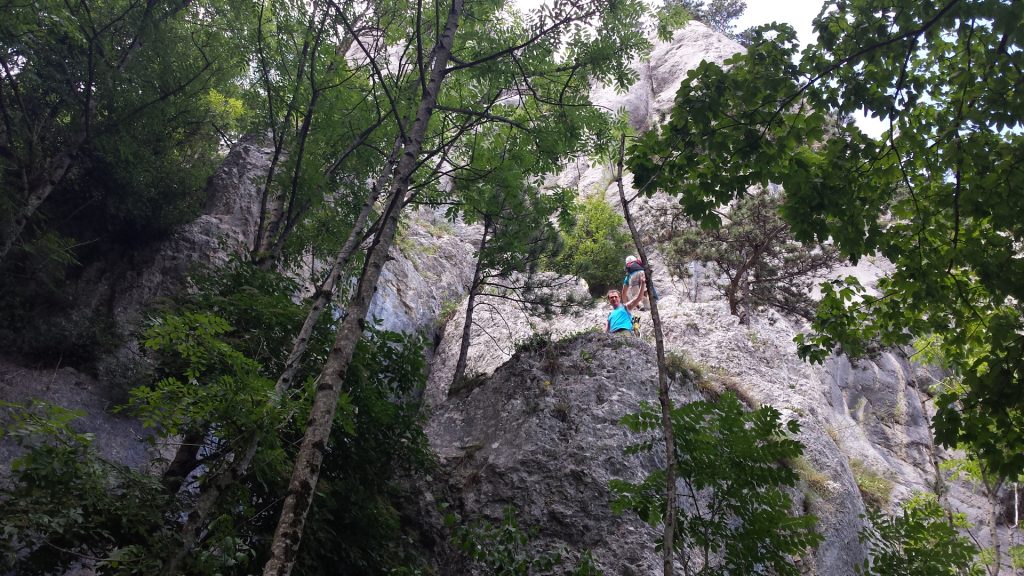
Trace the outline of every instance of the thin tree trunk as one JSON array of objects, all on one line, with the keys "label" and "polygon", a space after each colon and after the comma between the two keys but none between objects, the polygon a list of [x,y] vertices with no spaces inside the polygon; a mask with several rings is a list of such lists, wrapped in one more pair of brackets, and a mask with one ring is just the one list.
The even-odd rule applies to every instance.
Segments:
[{"label": "thin tree trunk", "polygon": [[279,221],[283,214],[283,199],[274,197],[272,188],[277,166],[284,152],[284,144],[307,61],[311,44],[311,36],[316,20],[316,4],[312,6],[295,77],[295,86],[290,100],[286,106],[284,118],[280,121],[280,128],[274,128],[277,123],[274,117],[273,94],[270,79],[270,72],[263,44],[263,22],[265,3],[261,3],[259,13],[259,23],[257,29],[257,55],[268,106],[268,122],[271,126],[274,151],[261,194],[259,219],[250,259],[263,269],[261,254],[269,245],[268,214],[270,225]]},{"label": "thin tree trunk", "polygon": [[361,338],[367,311],[390,247],[395,237],[401,208],[420,154],[428,123],[434,111],[463,7],[463,0],[453,0],[444,29],[434,50],[430,76],[426,83],[413,126],[396,169],[380,230],[370,250],[346,317],[339,328],[334,345],[321,372],[302,444],[297,455],[291,480],[271,546],[271,557],[264,568],[263,576],[288,576],[296,560],[306,518],[313,498],[344,378],[357,342]]},{"label": "thin tree trunk", "polygon": [[213,480],[201,487],[197,504],[187,517],[181,532],[182,536],[181,541],[162,568],[161,576],[176,576],[182,573],[181,568],[182,564],[195,548],[201,528],[205,525],[210,514],[218,500],[221,493],[235,483],[249,467],[258,447],[258,441],[250,441],[243,452],[237,453],[234,461],[228,464],[224,471],[213,475]]},{"label": "thin tree trunk", "polygon": [[[319,288],[302,327],[293,340],[293,346],[282,372],[275,385],[274,401],[275,405],[293,384],[308,346],[310,337],[324,310],[334,295],[339,278],[359,244],[374,204],[391,175],[390,170],[384,170],[374,183],[345,243],[339,251],[331,271]],[[201,495],[182,528],[180,544],[169,556],[162,573],[168,575],[176,574],[183,560],[194,548],[199,531],[204,525],[224,489],[244,477],[263,437],[262,430],[254,430],[240,454],[226,468],[210,476],[214,479],[204,485]],[[183,443],[174,459],[188,458],[189,445]],[[393,162],[401,148],[397,142],[388,160]],[[165,485],[170,483],[165,472]],[[193,458],[198,447],[191,452]],[[169,471],[175,467],[173,463]]]},{"label": "thin tree trunk", "polygon": [[744,316],[742,318],[743,322],[742,323],[748,327],[751,325],[752,308],[750,294],[750,284],[749,273],[745,272],[742,278],[743,294],[742,303],[745,310]]},{"label": "thin tree trunk", "polygon": [[727,288],[727,294],[726,294],[731,315],[740,317],[740,299],[739,294],[740,290],[739,285],[739,277],[735,281],[730,283],[730,284]]},{"label": "thin tree trunk", "polygon": [[998,576],[1001,570],[1002,557],[1001,556],[1001,546],[998,529],[998,501],[999,492],[1002,486],[1002,480],[989,480],[989,478],[983,478],[983,483],[989,503],[989,522],[990,536],[992,541],[994,564],[990,572],[992,576]]},{"label": "thin tree trunk", "polygon": [[0,246],[0,263],[4,260],[30,219],[68,172],[73,160],[86,140],[86,134],[83,130],[54,160],[53,163],[39,181],[34,182],[29,190],[25,203],[15,214],[12,219]]},{"label": "thin tree trunk", "polygon": [[[360,241],[371,211],[381,191],[391,175],[386,169],[373,184],[370,195],[365,201],[348,237],[339,252],[328,276],[317,291],[315,299],[302,327],[293,341],[293,348],[285,364],[284,369],[275,386],[275,395],[279,398],[292,386],[300,366],[300,362],[308,347],[309,339],[323,311],[334,295],[338,281]],[[397,147],[388,160],[393,161],[399,148]]]},{"label": "thin tree trunk", "polygon": [[449,390],[455,389],[463,377],[465,372],[468,356],[468,351],[471,341],[471,333],[472,321],[477,291],[480,285],[482,270],[483,252],[486,246],[488,231],[487,223],[485,222],[473,278],[470,287],[465,318],[460,345],[460,350],[453,377]]},{"label": "thin tree trunk", "polygon": [[[659,400],[661,407],[661,419],[666,448],[666,472],[665,499],[666,503],[663,538],[663,576],[672,576],[674,569],[674,535],[676,523],[677,494],[676,487],[674,431],[671,420],[671,401],[669,395],[669,381],[665,358],[664,339],[657,301],[654,297],[649,297],[655,337],[659,385]],[[623,173],[625,138],[624,133],[620,139],[616,178],[623,213],[639,257],[645,265],[644,272],[648,289],[653,286],[650,264],[640,236],[633,222],[626,199],[623,181]]]},{"label": "thin tree trunk", "polygon": [[1015,481],[1013,484],[1014,504],[1014,522],[1012,527],[1015,528],[1019,526],[1019,484]]},{"label": "thin tree trunk", "polygon": [[[302,52],[302,61],[299,66],[292,98],[282,129],[286,131],[290,115],[298,95],[307,53],[309,54],[309,80],[311,92],[310,99],[303,114],[303,119],[297,135],[297,149],[295,153],[295,164],[292,171],[289,196],[286,203],[282,200],[274,203],[266,229],[259,231],[255,262],[260,269],[269,270],[274,268],[286,238],[293,228],[292,216],[296,210],[295,204],[308,135],[316,108],[323,89],[316,85],[316,64],[317,56],[323,37],[325,24],[330,12],[328,7],[313,33],[313,25],[316,8],[315,3],[306,32],[313,34],[312,46],[308,47],[308,37]],[[351,37],[346,37],[348,45],[352,42]],[[333,62],[327,69],[333,69]],[[264,196],[268,192],[265,187]]]},{"label": "thin tree trunk", "polygon": [[164,486],[170,494],[176,494],[190,473],[198,467],[198,454],[205,437],[205,433],[193,430],[185,433],[182,438],[174,457],[161,477]]}]

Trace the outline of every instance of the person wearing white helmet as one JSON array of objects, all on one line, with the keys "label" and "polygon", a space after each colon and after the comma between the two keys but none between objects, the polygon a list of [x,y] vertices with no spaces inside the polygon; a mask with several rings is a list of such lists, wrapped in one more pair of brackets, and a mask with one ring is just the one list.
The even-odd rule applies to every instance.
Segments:
[{"label": "person wearing white helmet", "polygon": [[[625,257],[625,267],[626,275],[623,282],[622,292],[624,300],[631,301],[639,294],[644,297],[648,296],[645,289],[646,279],[644,272],[644,266],[643,262],[633,255]],[[646,310],[645,303],[640,303],[639,310]]]}]

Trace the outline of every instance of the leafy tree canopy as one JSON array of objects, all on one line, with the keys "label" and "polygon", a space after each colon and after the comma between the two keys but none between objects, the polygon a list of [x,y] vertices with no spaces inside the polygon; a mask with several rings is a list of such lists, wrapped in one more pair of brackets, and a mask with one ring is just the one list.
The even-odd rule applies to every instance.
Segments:
[{"label": "leafy tree canopy", "polygon": [[624,220],[607,202],[596,196],[587,199],[579,203],[575,224],[563,233],[564,250],[558,258],[558,271],[579,276],[587,282],[592,295],[597,296],[612,288],[620,289],[624,272],[624,258],[630,253],[629,235],[623,229]]},{"label": "leafy tree canopy", "polygon": [[[819,543],[822,537],[814,531],[814,516],[790,514],[793,504],[787,489],[796,486],[797,472],[780,464],[783,460],[799,457],[803,451],[803,445],[790,435],[800,432],[796,420],[783,423],[779,411],[767,405],[748,412],[733,392],[726,392],[716,402],[698,401],[671,409],[671,421],[675,434],[675,462],[682,500],[673,544],[686,575],[767,574],[796,575],[801,572],[792,559]],[[662,523],[665,508],[663,486],[665,472],[662,468],[636,484],[621,480],[612,480],[610,486],[616,496],[612,509],[619,511],[632,510],[652,526]],[[657,408],[644,404],[639,412],[624,416],[621,424],[648,437],[626,450],[631,454],[651,452],[658,441],[651,435],[659,430],[661,415]]]},{"label": "leafy tree canopy", "polygon": [[826,272],[837,263],[836,250],[831,246],[809,246],[795,240],[787,224],[778,213],[781,196],[770,190],[740,197],[728,213],[722,226],[706,230],[695,227],[687,228],[670,240],[668,252],[670,269],[678,276],[688,275],[690,261],[710,262],[727,280],[718,286],[727,298],[732,314],[746,317],[756,308],[769,307],[783,312],[805,317],[813,316],[814,303],[810,296],[811,287],[818,274]]},{"label": "leafy tree canopy", "polygon": [[732,35],[734,31],[734,21],[742,15],[747,6],[745,0],[671,0],[667,3],[681,6],[691,15],[693,19],[701,22],[713,29],[724,34]]},{"label": "leafy tree canopy", "polygon": [[[896,269],[878,282],[879,296],[869,293],[853,278],[827,285],[811,333],[799,339],[799,351],[807,360],[822,361],[836,346],[853,355],[864,353],[869,342],[893,345],[908,344],[914,336],[934,334],[952,368],[963,376],[963,391],[943,393],[935,420],[936,438],[945,445],[969,444],[994,468],[1008,475],[1024,471],[1024,397],[1021,379],[1024,369],[1024,264],[1019,249],[1024,237],[1024,196],[1018,194],[1024,179],[1023,95],[1019,89],[1024,58],[1024,4],[994,0],[905,2],[851,1],[827,2],[815,24],[820,40],[805,50],[798,63],[795,35],[787,25],[756,31],[750,50],[727,61],[729,70],[707,62],[692,71],[677,95],[671,119],[661,131],[642,136],[632,147],[630,163],[644,192],[662,190],[678,196],[687,212],[707,225],[718,225],[713,210],[757,185],[781,184],[786,189],[782,212],[798,240],[830,241],[851,260],[881,253]],[[888,123],[889,129],[877,139],[867,136],[848,118],[863,111]]]}]

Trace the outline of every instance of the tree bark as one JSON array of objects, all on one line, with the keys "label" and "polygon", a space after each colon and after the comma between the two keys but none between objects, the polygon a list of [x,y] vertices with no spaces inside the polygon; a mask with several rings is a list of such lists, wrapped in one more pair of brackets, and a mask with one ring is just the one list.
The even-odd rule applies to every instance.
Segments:
[{"label": "tree bark", "polygon": [[983,477],[982,481],[989,504],[989,518],[988,520],[993,550],[993,565],[989,571],[992,576],[997,576],[1001,573],[1002,557],[1002,550],[998,528],[999,497],[999,493],[1003,484],[1003,479],[993,478],[984,473],[984,466],[982,466],[983,473]]},{"label": "tree bark", "polygon": [[161,569],[161,576],[176,576],[182,573],[181,565],[194,549],[201,529],[205,524],[221,493],[242,477],[249,466],[258,448],[258,441],[250,441],[243,452],[236,453],[234,460],[228,464],[224,471],[213,475],[213,480],[201,487],[199,496],[196,506],[188,515],[181,531],[182,538],[180,543],[171,553]]},{"label": "tree bark", "polygon": [[[334,295],[338,281],[360,241],[371,211],[381,191],[391,175],[390,171],[385,170],[374,183],[369,196],[364,203],[348,237],[339,252],[328,276],[316,292],[316,296],[302,327],[293,342],[293,348],[285,364],[284,370],[275,385],[275,395],[278,399],[291,387],[300,366],[300,362],[308,347],[309,339],[323,311]],[[399,148],[397,147],[388,160],[393,161]]]},{"label": "tree bark", "polygon": [[[92,120],[96,107],[95,99],[91,97],[93,80],[90,72],[90,80],[87,87],[91,96],[87,100],[81,121],[82,127],[59,152],[37,178],[31,179],[25,188],[25,204],[16,212],[7,225],[3,238],[0,238],[0,264],[4,261],[28,222],[66,175],[89,138]],[[130,57],[142,44],[141,37],[137,35],[124,49],[115,68],[118,73],[122,73]],[[191,1],[185,0],[174,4],[172,8],[162,19],[169,19],[188,6]],[[146,6],[142,17],[143,21],[147,20],[153,4],[151,0]],[[3,69],[9,79],[11,72],[5,64]],[[23,166],[26,173],[32,173],[30,166]],[[96,41],[94,36],[90,41]]]},{"label": "tree bark", "polygon": [[471,331],[473,314],[477,292],[481,283],[483,252],[486,247],[488,232],[488,226],[485,222],[473,278],[470,286],[459,354],[456,364],[452,381],[449,390],[455,389],[463,377],[465,372],[468,356],[468,351],[471,341]]},{"label": "tree bark", "polygon": [[192,430],[185,433],[182,438],[174,457],[162,476],[162,481],[169,494],[176,494],[190,473],[198,467],[199,463],[198,457],[199,451],[206,436],[204,432]]},{"label": "tree bark", "polygon": [[25,204],[15,214],[11,221],[0,246],[0,263],[4,260],[30,219],[67,173],[79,151],[86,140],[86,134],[84,129],[55,159],[39,180],[33,183],[29,189]]},{"label": "tree bark", "polygon": [[[675,466],[675,443],[671,417],[671,400],[669,396],[669,380],[665,357],[664,339],[657,301],[654,297],[649,297],[655,337],[659,385],[659,400],[661,407],[661,420],[666,449],[666,461],[665,508],[663,539],[663,576],[671,576],[674,572],[674,535],[676,523],[677,496]],[[625,138],[624,133],[620,138],[616,178],[623,213],[639,257],[644,264],[644,272],[648,288],[653,286],[650,264],[639,233],[634,225],[626,198],[623,181],[623,173]]]},{"label": "tree bark", "polygon": [[302,443],[297,455],[291,480],[271,546],[271,557],[264,568],[263,576],[288,576],[296,560],[305,520],[313,498],[341,390],[342,382],[363,329],[367,310],[396,231],[401,208],[420,154],[430,118],[433,114],[463,8],[463,0],[453,0],[444,28],[433,51],[433,60],[429,78],[425,85],[413,126],[409,133],[390,188],[388,206],[384,213],[378,235],[369,250],[366,263],[344,320],[339,328],[334,345],[321,372]]},{"label": "tree bark", "polygon": [[[374,183],[345,243],[340,250],[328,276],[318,289],[312,305],[302,327],[293,340],[293,346],[282,372],[275,385],[275,393],[272,401],[276,404],[292,385],[308,347],[310,337],[324,310],[334,295],[337,283],[361,239],[374,204],[391,175],[390,170],[384,170]],[[177,573],[183,560],[194,548],[199,533],[217,502],[223,490],[244,477],[263,437],[263,430],[253,430],[242,450],[228,466],[211,476],[212,480],[203,486],[200,497],[182,527],[180,545],[169,554],[162,573],[169,576]],[[185,464],[174,465],[181,459],[191,458],[189,462],[195,469],[195,456],[203,437],[199,436],[192,444],[183,443],[164,477],[164,484],[175,493],[182,483],[171,484],[181,473],[171,475],[171,471],[181,469]],[[397,142],[389,158],[393,162],[401,148]]]}]

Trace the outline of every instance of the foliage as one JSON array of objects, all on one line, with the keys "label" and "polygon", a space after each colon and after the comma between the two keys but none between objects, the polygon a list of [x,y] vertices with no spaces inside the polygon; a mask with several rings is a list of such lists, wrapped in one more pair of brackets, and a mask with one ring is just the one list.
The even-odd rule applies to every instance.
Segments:
[{"label": "foliage", "polygon": [[812,284],[820,274],[827,271],[838,262],[837,251],[829,245],[807,245],[796,240],[778,211],[782,198],[771,190],[739,197],[728,213],[722,225],[708,229],[692,227],[671,239],[668,251],[670,271],[681,277],[688,275],[690,261],[711,262],[727,281],[717,286],[727,297],[732,315],[745,317],[754,310],[766,307],[807,318],[813,317],[815,303],[810,296]]},{"label": "foliage", "polygon": [[671,377],[679,381],[686,382],[699,382],[705,379],[707,367],[703,364],[692,359],[689,355],[684,352],[669,351],[666,355],[665,361],[668,372]]},{"label": "foliage", "polygon": [[680,6],[688,12],[692,18],[725,35],[734,36],[734,21],[741,16],[746,9],[746,0],[670,0],[667,4]]},{"label": "foliage", "polygon": [[624,220],[601,198],[594,196],[579,203],[574,224],[562,230],[563,251],[554,263],[559,271],[578,276],[586,281],[592,296],[602,295],[609,289],[621,289],[624,259],[630,252],[630,238],[623,228]]},{"label": "foliage", "polygon": [[[102,0],[84,4],[47,1],[6,5],[4,22],[0,26],[0,108],[4,122],[0,135],[0,236],[5,242],[19,238],[28,247],[38,235],[56,230],[85,244],[100,243],[106,246],[160,234],[199,208],[203,183],[217,157],[219,136],[209,120],[214,114],[207,97],[211,90],[229,91],[226,85],[243,70],[237,35],[222,32],[235,26],[232,13],[218,2],[146,4],[121,0]],[[36,225],[20,230],[16,215],[24,212]],[[31,204],[35,195],[42,195],[41,215],[37,216]],[[220,29],[206,25],[217,19]]]},{"label": "foliage", "polygon": [[962,514],[949,514],[941,506],[933,494],[918,494],[903,504],[901,512],[898,516],[887,516],[876,510],[869,511],[867,516],[868,524],[859,534],[860,541],[868,546],[870,556],[858,570],[858,574],[869,576],[963,576],[985,574],[984,568],[975,562],[978,552],[977,546],[967,537],[960,533],[970,526]]},{"label": "foliage", "polygon": [[858,459],[850,459],[850,466],[856,484],[865,502],[869,507],[883,509],[888,506],[894,485],[892,481],[879,473],[862,460]]},{"label": "foliage", "polygon": [[[263,556],[276,518],[276,495],[283,487],[308,406],[301,395],[272,404],[273,374],[280,368],[288,337],[305,315],[305,307],[289,298],[296,286],[283,276],[236,261],[219,272],[207,272],[196,279],[197,292],[179,300],[172,311],[159,316],[147,332],[145,344],[156,353],[158,382],[131,391],[131,411],[152,431],[154,440],[166,441],[192,430],[208,430],[192,492],[224,465],[223,455],[236,450],[257,430],[265,435],[248,475],[232,486],[214,512],[201,547],[192,556],[186,569],[195,574],[248,574]],[[4,513],[4,561],[24,573],[77,561],[82,554],[96,559],[102,573],[156,574],[161,568],[161,560],[178,535],[178,505],[158,478],[98,459],[89,436],[74,432],[69,425],[75,414],[55,408],[12,409],[14,421],[3,432],[28,448],[15,463],[11,485],[0,492],[0,506]],[[421,339],[369,328],[357,349],[346,379],[335,430],[325,451],[323,475],[310,520],[310,543],[299,558],[305,574],[331,573],[339,567],[352,574],[370,574],[418,562],[406,542],[393,502],[398,494],[391,480],[400,469],[424,470],[433,462],[421,429],[417,395],[426,378]],[[322,362],[330,338],[329,318],[314,334],[308,363]],[[302,370],[306,388],[313,387],[310,368]]]},{"label": "foliage", "polygon": [[1012,569],[1013,568],[1018,570],[1024,567],[1024,545],[1017,545],[1009,548],[1007,552],[1010,557]]},{"label": "foliage", "polygon": [[804,456],[801,456],[787,461],[787,465],[791,467],[817,496],[824,497],[831,495],[833,491],[829,477],[824,473],[819,470]]},{"label": "foliage", "polygon": [[[677,479],[683,485],[675,545],[686,574],[800,574],[792,558],[820,543],[822,537],[814,531],[814,517],[791,515],[792,501],[785,489],[795,487],[798,478],[796,473],[778,462],[801,456],[803,446],[789,435],[799,432],[798,422],[791,421],[783,425],[780,413],[769,405],[748,413],[733,393],[727,392],[715,403],[700,401],[673,408],[671,418],[675,434]],[[620,512],[630,509],[653,527],[661,523],[664,506],[664,471],[659,469],[637,484],[614,479],[610,486],[617,496],[612,508]],[[621,422],[633,431],[646,434],[650,438],[627,449],[630,454],[649,452],[659,443],[656,434],[660,429],[660,410],[645,403],[640,412],[625,416]]]},{"label": "foliage", "polygon": [[515,342],[515,354],[542,352],[546,350],[552,346],[553,342],[550,332],[541,331],[539,332],[533,332],[528,336]]},{"label": "foliage", "polygon": [[[399,474],[421,474],[433,468],[433,456],[422,429],[422,414],[417,400],[427,379],[422,338],[371,328],[359,344],[345,383],[345,393],[325,456],[321,477],[298,567],[302,574],[335,574],[341,571],[347,574],[372,576],[391,569],[419,563],[418,551],[410,542],[395,505],[402,497],[401,489],[392,481]],[[262,520],[269,536],[277,513],[266,512]],[[293,438],[299,437],[304,418],[295,422],[286,435]],[[272,498],[274,493],[269,491],[263,498]]]},{"label": "foliage", "polygon": [[[421,342],[376,330],[365,323],[366,309],[403,208],[412,204],[505,206],[509,245],[494,244],[494,269],[519,264],[510,251],[543,227],[565,193],[540,193],[539,176],[603,139],[600,113],[588,102],[589,87],[597,80],[624,90],[637,76],[629,64],[651,46],[644,36],[645,7],[640,1],[554,1],[525,16],[503,2],[292,2],[139,2],[100,0],[87,3],[40,2],[17,5],[0,24],[0,117],[2,263],[26,286],[44,275],[28,268],[42,254],[61,265],[47,277],[60,292],[66,290],[75,263],[123,259],[117,248],[157,240],[172,226],[191,217],[203,200],[202,182],[224,145],[247,133],[246,144],[271,149],[269,173],[251,181],[260,199],[249,264],[236,263],[160,313],[147,336],[158,379],[133,393],[133,408],[162,440],[178,432],[192,439],[185,486],[163,520],[168,536],[153,539],[146,558],[167,558],[164,548],[185,548],[188,573],[250,573],[265,554],[292,457],[325,454],[323,466],[296,467],[314,503],[306,531],[316,538],[299,555],[303,570],[365,573],[400,567],[402,554],[390,476],[398,466],[425,466],[427,459],[414,399],[424,378]],[[306,275],[309,258],[333,262],[346,236],[359,245],[373,232],[370,248],[347,263],[361,273],[342,317],[346,327],[330,346],[331,312],[316,330],[292,390],[272,389],[306,310],[296,283],[263,272],[288,270]],[[243,470],[220,491],[218,473],[236,464]],[[195,551],[188,534],[191,518],[201,519]],[[207,494],[215,495],[210,515],[196,513]],[[286,531],[296,548],[302,525]],[[260,446],[250,466],[243,450]],[[364,203],[368,221],[354,224]],[[454,25],[440,31],[446,12]]]},{"label": "foliage", "polygon": [[[306,417],[308,395],[317,364],[323,361],[330,343],[330,318],[325,316],[314,335],[300,379],[307,389],[301,396],[294,390],[279,402],[271,402],[274,375],[280,371],[293,334],[306,315],[306,307],[292,300],[295,284],[281,275],[237,261],[220,271],[200,276],[195,283],[200,291],[182,300],[175,309],[182,314],[166,314],[148,331],[146,343],[159,354],[162,381],[132,391],[133,411],[163,438],[188,430],[214,430],[204,464],[211,472],[219,467],[218,455],[234,452],[256,432],[265,432],[248,478],[217,508],[222,511],[247,510],[248,522],[221,524],[225,536],[254,549],[249,559],[236,568],[243,572],[265,552],[262,548],[272,532],[277,507],[266,505],[288,479],[288,463]],[[306,573],[315,574],[327,566],[342,567],[352,574],[371,574],[407,560],[394,500],[396,488],[388,481],[400,468],[425,469],[431,462],[421,427],[416,395],[426,379],[421,339],[369,327],[355,352],[322,466],[322,480],[309,522],[312,532],[299,561]],[[214,557],[195,570],[224,569],[222,556],[214,549],[200,552]]]},{"label": "foliage", "polygon": [[19,455],[11,462],[11,475],[0,487],[0,569],[6,573],[33,574],[63,573],[86,557],[101,557],[103,574],[140,573],[153,570],[155,558],[145,556],[152,533],[161,533],[164,515],[173,512],[173,503],[154,477],[101,458],[94,447],[92,435],[74,431],[73,422],[82,414],[37,402],[29,405],[1,404],[0,440],[10,440],[19,447]]},{"label": "foliage", "polygon": [[[813,332],[798,342],[803,357],[820,362],[839,344],[848,354],[863,354],[867,341],[896,346],[922,336],[937,335],[949,364],[963,377],[964,389],[940,395],[934,428],[937,440],[948,448],[967,443],[1006,476],[1024,471],[1023,398],[1017,391],[1024,366],[1024,297],[1024,270],[1019,257],[1023,203],[1017,190],[1024,174],[1019,160],[1024,142],[1020,129],[1024,99],[1012,89],[1021,79],[1023,5],[1015,2],[900,2],[883,6],[871,0],[826,3],[816,24],[818,39],[796,64],[795,38],[788,27],[759,30],[749,51],[728,61],[728,69],[705,63],[692,72],[678,93],[671,121],[661,132],[644,136],[632,150],[631,165],[644,191],[663,190],[679,196],[690,215],[713,225],[713,209],[745,193],[749,185],[781,184],[785,190],[783,215],[799,240],[831,241],[847,257],[855,260],[878,253],[893,263],[895,271],[877,281],[878,295],[868,292],[853,278],[824,288]],[[879,139],[866,136],[849,118],[860,111],[889,124]]]},{"label": "foliage", "polygon": [[102,262],[112,277],[119,277],[127,259],[124,252],[165,236],[171,228],[194,217],[204,201],[204,184],[220,157],[220,136],[210,120],[224,113],[213,109],[212,93],[231,93],[230,83],[244,70],[237,34],[227,33],[238,25],[233,12],[218,1],[149,3],[109,0],[75,3],[47,1],[6,3],[0,29],[0,291],[0,324],[18,337],[0,333],[0,347],[40,360],[47,358],[86,368],[118,342],[100,295],[93,310],[82,310],[81,295],[71,288],[87,266]]},{"label": "foliage", "polygon": [[[580,150],[583,125],[567,131],[560,140],[538,149],[530,145],[534,137],[521,130],[501,126],[492,131],[482,131],[474,147],[472,169],[483,175],[476,178],[473,186],[462,194],[459,208],[466,223],[479,223],[483,228],[469,291],[459,353],[452,382],[460,381],[466,369],[474,314],[478,305],[477,297],[486,291],[520,307],[526,312],[550,314],[553,305],[566,305],[556,301],[553,288],[567,283],[556,276],[536,274],[539,264],[557,249],[558,233],[551,220],[568,221],[574,193],[568,189],[541,190],[535,182],[546,171],[555,170],[559,157]],[[518,110],[513,113],[527,119],[526,111]],[[456,211],[454,206],[448,213],[454,218]]]},{"label": "foliage", "polygon": [[448,513],[445,517],[445,524],[452,532],[452,542],[469,560],[492,576],[538,576],[546,574],[568,574],[572,576],[599,576],[603,573],[596,567],[589,553],[583,553],[574,567],[566,566],[563,550],[540,550],[535,542],[538,532],[536,526],[524,530],[518,525],[516,508],[507,506],[499,525],[484,519],[465,525],[456,514]]}]

